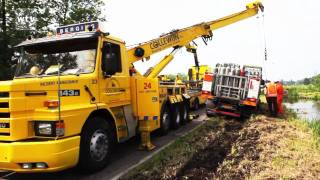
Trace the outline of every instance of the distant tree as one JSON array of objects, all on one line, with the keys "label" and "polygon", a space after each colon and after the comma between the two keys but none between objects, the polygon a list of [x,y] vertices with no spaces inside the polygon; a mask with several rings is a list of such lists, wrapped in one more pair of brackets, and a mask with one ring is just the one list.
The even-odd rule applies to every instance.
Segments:
[{"label": "distant tree", "polygon": [[105,20],[104,16],[101,16],[101,10],[104,4],[102,0],[89,0],[91,1],[83,0],[1,0],[0,15],[0,21],[1,25],[0,28],[0,80],[12,79],[17,57],[15,57],[14,46],[26,39],[27,36],[31,35],[35,37],[43,37],[50,29],[51,25],[63,25],[73,23],[97,20],[101,21]]},{"label": "distant tree", "polygon": [[176,75],[174,74],[169,74],[168,73],[167,78],[171,80],[169,81],[175,81],[176,77]]},{"label": "distant tree", "polygon": [[188,80],[188,76],[184,73],[178,73],[177,75],[179,76],[182,81],[187,81]]},{"label": "distant tree", "polygon": [[297,83],[295,81],[291,80],[289,81],[284,81],[283,84],[286,85],[295,85]]},{"label": "distant tree", "polygon": [[85,0],[55,0],[53,1],[51,0],[49,4],[50,4],[51,8],[55,11],[53,15],[54,17],[55,23],[62,25],[71,24],[81,22],[86,22],[95,20],[99,20],[101,21],[105,20],[105,17],[101,16],[101,8],[104,4],[102,0],[89,0],[91,1]]},{"label": "distant tree", "polygon": [[309,78],[304,78],[303,81],[304,86],[305,85],[309,85],[311,83],[311,79]]}]

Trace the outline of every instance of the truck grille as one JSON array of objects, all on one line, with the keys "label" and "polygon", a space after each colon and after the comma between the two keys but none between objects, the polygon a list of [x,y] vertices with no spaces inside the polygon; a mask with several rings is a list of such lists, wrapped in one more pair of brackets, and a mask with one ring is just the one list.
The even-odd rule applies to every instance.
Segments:
[{"label": "truck grille", "polygon": [[0,97],[7,98],[9,97],[9,92],[0,92]]},{"label": "truck grille", "polygon": [[10,128],[10,124],[8,123],[0,123],[0,128]]},{"label": "truck grille", "polygon": [[9,102],[9,92],[0,92],[0,136],[10,136],[10,119]]},{"label": "truck grille", "polygon": [[10,113],[0,113],[0,118],[10,118]]},{"label": "truck grille", "polygon": [[9,108],[9,103],[7,102],[1,102],[0,104],[0,108]]},{"label": "truck grille", "polygon": [[8,122],[0,122],[0,136],[10,136],[10,123]]}]

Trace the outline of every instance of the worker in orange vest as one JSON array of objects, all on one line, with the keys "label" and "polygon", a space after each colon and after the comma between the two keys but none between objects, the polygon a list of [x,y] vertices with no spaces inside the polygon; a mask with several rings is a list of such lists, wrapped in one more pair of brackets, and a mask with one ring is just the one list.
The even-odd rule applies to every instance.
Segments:
[{"label": "worker in orange vest", "polygon": [[277,101],[278,109],[278,113],[283,114],[283,110],[282,103],[283,99],[284,91],[283,85],[278,81],[274,82],[276,83],[277,93]]},{"label": "worker in orange vest", "polygon": [[272,116],[276,117],[278,112],[277,95],[277,88],[275,83],[268,81],[267,82],[265,91],[266,93],[266,99],[267,101],[270,114]]}]

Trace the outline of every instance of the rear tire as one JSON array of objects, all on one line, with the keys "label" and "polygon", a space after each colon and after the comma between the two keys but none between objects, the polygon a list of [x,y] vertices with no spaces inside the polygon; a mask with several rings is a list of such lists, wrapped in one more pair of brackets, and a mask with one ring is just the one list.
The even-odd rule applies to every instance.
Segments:
[{"label": "rear tire", "polygon": [[80,147],[80,151],[78,167],[82,172],[89,173],[97,171],[103,168],[108,164],[111,153],[113,149],[115,140],[112,129],[109,123],[104,119],[100,117],[93,117],[88,120],[83,129],[81,134]]},{"label": "rear tire", "polygon": [[182,125],[186,124],[189,120],[188,115],[188,105],[186,101],[184,101],[180,103],[180,111],[181,123]]},{"label": "rear tire", "polygon": [[160,120],[160,130],[159,128],[160,135],[165,135],[169,132],[170,128],[171,121],[170,114],[169,106],[167,105],[165,105],[161,113]]},{"label": "rear tire", "polygon": [[180,110],[179,105],[179,103],[175,103],[177,104],[172,104],[171,107],[171,111],[170,111],[172,123],[172,128],[174,129],[178,129],[180,127],[181,123],[181,118],[179,110]]}]

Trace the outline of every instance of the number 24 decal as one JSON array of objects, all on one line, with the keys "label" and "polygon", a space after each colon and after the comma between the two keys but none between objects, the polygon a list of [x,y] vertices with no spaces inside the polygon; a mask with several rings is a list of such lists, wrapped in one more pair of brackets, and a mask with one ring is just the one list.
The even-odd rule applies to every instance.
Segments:
[{"label": "number 24 decal", "polygon": [[144,89],[151,89],[151,83],[150,82],[148,83],[144,83]]}]

